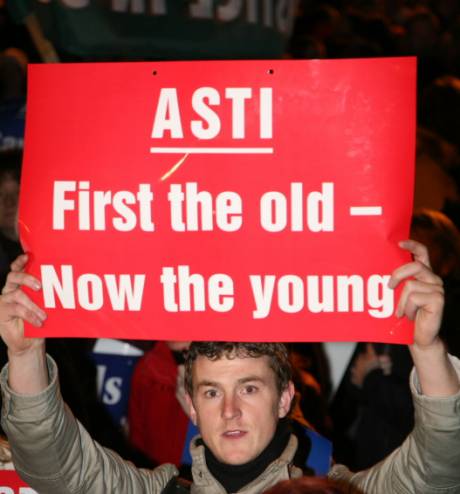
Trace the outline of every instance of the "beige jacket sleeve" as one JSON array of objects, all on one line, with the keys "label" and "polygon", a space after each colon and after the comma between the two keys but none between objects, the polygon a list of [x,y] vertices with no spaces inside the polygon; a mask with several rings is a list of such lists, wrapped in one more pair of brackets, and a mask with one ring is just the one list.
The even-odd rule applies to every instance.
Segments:
[{"label": "beige jacket sleeve", "polygon": [[102,447],[92,440],[88,433],[74,417],[62,400],[59,388],[56,363],[48,357],[50,384],[42,393],[32,396],[17,395],[8,387],[7,380],[8,367],[4,368],[0,376],[3,400],[2,415],[2,426],[9,440],[16,469],[23,479],[40,494],[103,494],[112,493],[135,494],[159,494],[172,476],[177,475],[177,469],[172,465],[164,465],[154,470],[144,470],[135,468],[132,464],[124,461],[115,453]]},{"label": "beige jacket sleeve", "polygon": [[[421,395],[416,374],[414,370],[411,375],[411,388],[413,396],[415,412],[415,427],[402,445],[384,460],[368,470],[352,474],[345,466],[337,465],[332,470],[329,476],[350,485],[351,493],[381,494],[385,493],[400,494],[460,494],[460,393],[446,398],[434,398]],[[451,358],[456,370],[460,377],[460,361],[452,356]]]}]

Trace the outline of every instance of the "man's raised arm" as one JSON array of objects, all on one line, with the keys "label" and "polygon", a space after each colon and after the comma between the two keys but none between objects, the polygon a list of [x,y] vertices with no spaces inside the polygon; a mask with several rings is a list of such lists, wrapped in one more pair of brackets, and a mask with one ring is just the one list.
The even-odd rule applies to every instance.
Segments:
[{"label": "man's raised arm", "polygon": [[411,252],[414,259],[412,263],[406,264],[395,270],[390,280],[390,285],[393,289],[405,280],[405,284],[398,305],[396,314],[399,318],[405,316],[415,321],[414,343],[410,347],[418,377],[421,393],[426,396],[437,397],[446,397],[454,395],[460,391],[460,381],[447,354],[446,348],[439,336],[444,300],[443,284],[441,278],[431,271],[427,248],[419,243],[411,240],[399,243],[401,247]]},{"label": "man's raised arm", "polygon": [[430,270],[427,248],[415,241],[404,241],[399,245],[413,254],[413,261],[395,270],[390,280],[390,286],[394,288],[404,283],[396,313],[398,317],[407,317],[415,321],[414,343],[410,347],[416,371],[411,377],[411,386],[415,409],[415,426],[402,445],[381,462],[367,470],[353,474],[343,466],[334,467],[329,475],[353,487],[349,492],[370,493],[387,493],[404,494],[408,493],[429,494],[436,492],[451,494],[460,492],[460,448],[460,362],[448,356],[444,343],[438,338],[444,302],[444,294],[441,279]]},{"label": "man's raised arm", "polygon": [[17,393],[30,395],[36,394],[44,390],[48,384],[48,372],[46,362],[44,339],[30,339],[24,337],[24,320],[38,327],[42,326],[43,322],[46,318],[46,314],[22,291],[21,287],[25,286],[35,290],[41,290],[40,282],[34,277],[24,272],[28,259],[28,255],[21,255],[12,263],[10,272],[0,298],[0,335],[8,348],[9,368],[9,387]]}]

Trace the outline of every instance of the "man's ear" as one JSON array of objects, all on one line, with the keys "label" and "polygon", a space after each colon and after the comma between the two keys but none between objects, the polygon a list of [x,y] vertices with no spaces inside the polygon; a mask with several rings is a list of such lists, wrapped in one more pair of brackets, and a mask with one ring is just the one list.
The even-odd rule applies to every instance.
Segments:
[{"label": "man's ear", "polygon": [[286,387],[282,392],[280,397],[278,414],[279,418],[283,418],[287,416],[290,410],[292,401],[295,394],[295,390],[293,382],[289,381],[288,385]]},{"label": "man's ear", "polygon": [[192,399],[188,393],[185,394],[185,398],[188,408],[188,414],[191,420],[196,427],[197,423],[197,415]]}]

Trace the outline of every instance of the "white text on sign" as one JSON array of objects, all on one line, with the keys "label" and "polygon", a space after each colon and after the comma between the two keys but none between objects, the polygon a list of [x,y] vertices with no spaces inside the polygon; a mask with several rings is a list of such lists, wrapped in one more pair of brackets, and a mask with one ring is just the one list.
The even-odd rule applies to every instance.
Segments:
[{"label": "white text on sign", "polygon": [[[55,181],[53,193],[53,213],[52,224],[54,230],[65,230],[70,220],[74,220],[79,231],[104,231],[110,228],[120,232],[129,232],[136,229],[146,232],[155,232],[153,208],[154,194],[149,183],[140,183],[136,190],[93,190],[89,181]],[[261,229],[270,232],[294,231],[329,232],[334,231],[334,184],[330,182],[322,183],[320,190],[305,192],[303,183],[294,182],[289,185],[289,193],[285,194],[279,191],[268,191],[261,196],[259,216]],[[200,190],[196,182],[187,182],[183,184],[171,184],[167,194],[170,210],[170,226],[174,232],[191,232],[220,230],[226,232],[234,232],[239,230],[243,223],[243,198],[235,191],[223,191],[215,195],[205,190]]]},{"label": "white text on sign", "polygon": [[141,310],[145,281],[145,274],[130,275],[126,274],[106,274],[102,277],[96,274],[88,273],[75,277],[72,265],[62,265],[60,274],[52,265],[41,265],[42,288],[45,308],[56,308],[58,299],[60,306],[65,309],[75,309],[77,305],[85,310],[94,311],[101,309],[107,299],[114,311],[137,311]]},{"label": "white text on sign", "polygon": [[114,229],[124,232],[134,230],[138,225],[141,230],[149,232],[154,231],[155,227],[152,218],[152,207],[153,195],[150,184],[140,184],[136,192],[124,190],[114,192],[110,191],[91,190],[89,181],[55,181],[53,193],[53,220],[52,224],[54,230],[66,230],[66,217],[73,213],[78,215],[78,230],[87,231],[91,230],[102,231],[107,229],[107,217],[110,211],[112,218],[112,225]]},{"label": "white text on sign", "polygon": [[[188,127],[192,135],[197,139],[208,140],[218,137],[222,128],[222,122],[218,112],[213,109],[222,105],[222,100],[229,100],[231,104],[231,134],[233,139],[244,139],[246,135],[246,112],[254,97],[252,87],[242,87],[226,88],[223,95],[216,89],[211,87],[200,87],[194,91],[190,103],[193,110],[199,118],[190,121]],[[176,88],[161,88],[153,122],[151,137],[155,139],[161,139],[168,137],[175,139],[184,139],[184,126],[181,114],[178,93]],[[273,135],[272,112],[272,88],[259,88],[259,106],[256,110],[253,104],[251,109],[259,114],[259,139],[271,139]]]},{"label": "white text on sign", "polygon": [[340,275],[336,276],[326,275],[309,275],[304,277],[288,274],[278,278],[273,275],[262,276],[253,274],[249,276],[255,307],[253,314],[253,319],[263,319],[269,315],[275,303],[282,312],[289,313],[296,313],[306,310],[312,313],[349,312],[363,312],[367,309],[368,314],[375,318],[386,318],[392,315],[394,308],[394,291],[388,287],[389,276],[371,275],[366,281],[361,275]]},{"label": "white text on sign", "polygon": [[[290,314],[306,311],[313,313],[352,312],[366,312],[374,318],[389,318],[394,312],[394,291],[388,287],[389,276],[373,274],[366,279],[359,275],[347,275],[329,276],[309,275],[302,277],[290,274],[278,278],[273,275],[250,275],[249,280],[255,308],[252,313],[253,319],[263,319],[269,316],[275,307],[282,312]],[[201,312],[209,309],[218,312],[229,312],[234,306],[234,285],[231,277],[221,273],[211,275],[207,280],[203,275],[191,272],[189,266],[181,265],[176,268],[164,266],[160,279],[163,289],[164,309],[169,312]]]}]

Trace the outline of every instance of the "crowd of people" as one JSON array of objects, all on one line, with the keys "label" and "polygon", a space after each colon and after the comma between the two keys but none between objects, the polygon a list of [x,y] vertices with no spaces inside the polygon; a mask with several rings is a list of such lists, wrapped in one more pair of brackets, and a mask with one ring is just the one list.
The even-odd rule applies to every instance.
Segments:
[{"label": "crowd of people", "polygon": [[[402,492],[460,492],[458,474],[451,472],[459,453],[447,457],[444,448],[458,449],[458,377],[446,356],[435,351],[425,357],[432,367],[428,372],[419,352],[398,345],[358,343],[337,392],[332,392],[327,359],[321,344],[288,344],[286,356],[283,347],[258,348],[234,346],[209,348],[188,342],[148,342],[134,372],[131,387],[127,430],[114,423],[98,398],[96,368],[89,356],[93,340],[49,340],[46,351],[52,357],[45,362],[40,346],[29,363],[32,373],[47,381],[24,384],[13,360],[10,366],[10,381],[4,396],[17,407],[26,409],[33,404],[15,395],[21,391],[47,393],[51,404],[40,402],[35,411],[54,408],[34,438],[19,430],[18,422],[30,420],[30,416],[19,414],[5,421],[22,474],[45,492],[183,492],[190,488],[177,482],[177,473],[198,485],[198,492],[299,493]],[[430,327],[432,342],[440,341],[450,354],[460,358],[460,315],[456,306],[460,290],[460,5],[457,0],[344,0],[300,1],[292,36],[287,46],[286,58],[344,58],[416,55],[418,66],[418,119],[414,205],[411,238],[428,247],[433,274],[425,265],[422,274],[436,287],[441,279],[445,288],[445,307],[441,326],[434,321]],[[21,253],[17,225],[17,213],[23,140],[27,61],[40,61],[25,28],[13,24],[0,2],[0,202],[0,284],[6,287],[0,306],[0,332],[20,316],[13,312],[7,324],[1,315],[8,313],[8,300],[13,300],[19,285],[31,283],[30,279],[16,280],[26,261],[16,261],[13,268],[16,283],[6,281],[10,266]],[[210,399],[231,388],[243,393],[242,403],[257,389],[267,387],[265,416],[253,417],[267,425],[254,448],[255,455],[227,450],[211,429],[214,410],[196,395],[199,370],[206,376],[205,392]],[[371,470],[354,475],[336,465],[327,480],[301,476],[315,474],[308,457],[313,449],[312,439],[305,431],[313,431],[333,443],[333,459],[355,471]],[[91,480],[86,486],[68,464],[64,479],[52,464],[33,460],[26,443],[31,439],[89,469]],[[296,392],[279,370],[274,372],[279,382],[264,383],[255,364],[273,360],[283,368],[292,368]],[[140,467],[154,468],[170,462],[176,467],[161,467],[151,475],[133,468],[91,442],[90,436]],[[0,349],[0,364],[4,365],[15,350],[24,351],[26,342],[8,339]],[[457,412],[449,412],[447,401],[442,405],[416,395],[421,390],[428,396],[455,398]],[[84,428],[79,427],[57,399],[57,367],[65,401]],[[56,445],[46,442],[53,428],[65,428],[65,442]],[[433,483],[410,470],[421,468],[428,461],[435,472]],[[4,438],[0,444],[0,464],[11,467],[8,443]],[[421,454],[418,434],[432,434],[433,448]],[[247,373],[246,367],[254,365],[251,379],[240,389],[232,376]],[[246,433],[236,427],[220,432],[236,438]],[[230,422],[238,411],[231,402],[225,410]],[[263,471],[278,458],[278,465],[265,480]],[[416,414],[425,406],[426,424],[420,418],[414,422],[414,406]],[[433,423],[438,427],[437,435],[422,428]],[[417,243],[408,249],[416,256],[422,256]],[[82,458],[76,450],[78,442],[87,450]],[[410,374],[415,362],[419,383]],[[439,423],[429,414],[444,416],[444,422]],[[392,481],[399,482],[400,490],[391,491]],[[47,473],[48,482],[38,474],[41,468]],[[64,482],[77,488],[64,490]],[[47,364],[50,386],[47,373],[39,374]],[[96,469],[105,469],[104,480]],[[199,429],[202,438],[192,440]],[[442,477],[449,485],[437,483]],[[217,377],[209,379],[211,369]]]}]

